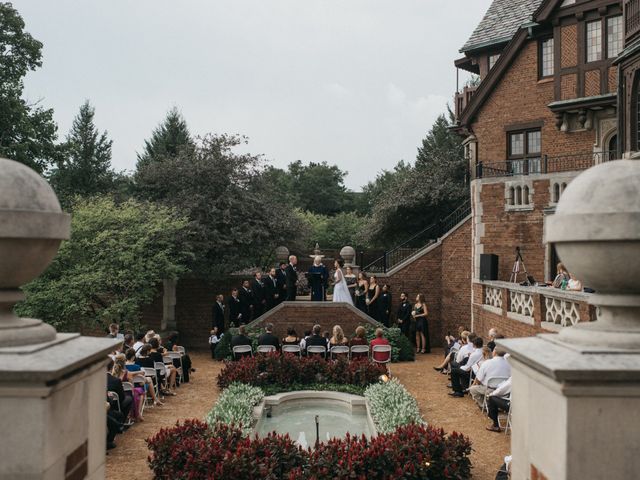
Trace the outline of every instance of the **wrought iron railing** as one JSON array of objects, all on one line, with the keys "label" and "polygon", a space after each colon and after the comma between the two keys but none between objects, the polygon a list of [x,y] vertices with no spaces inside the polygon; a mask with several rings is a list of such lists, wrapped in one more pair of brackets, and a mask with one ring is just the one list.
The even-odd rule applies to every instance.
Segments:
[{"label": "wrought iron railing", "polygon": [[628,40],[639,32],[640,32],[640,0],[627,0],[624,4],[625,26],[625,38]]},{"label": "wrought iron railing", "polygon": [[475,178],[481,178],[524,175],[584,170],[589,168],[597,164],[613,160],[617,157],[615,151],[604,151],[606,152],[575,154],[551,157],[546,155],[538,157],[500,161],[501,162],[478,162],[476,165]]},{"label": "wrought iron railing", "polygon": [[468,216],[471,212],[471,201],[468,199],[452,212],[419,232],[392,249],[384,252],[384,254],[368,264],[362,269],[368,273],[385,273],[394,267],[409,259],[425,248],[434,243]]}]

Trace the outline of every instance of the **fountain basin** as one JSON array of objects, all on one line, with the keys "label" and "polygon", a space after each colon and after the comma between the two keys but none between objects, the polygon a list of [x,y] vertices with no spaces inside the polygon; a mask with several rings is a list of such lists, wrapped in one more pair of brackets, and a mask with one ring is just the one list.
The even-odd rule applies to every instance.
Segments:
[{"label": "fountain basin", "polygon": [[374,423],[369,410],[367,400],[363,397],[344,393],[328,391],[294,391],[265,397],[261,403],[253,411],[257,421],[254,431],[259,437],[265,437],[269,433],[274,431],[280,434],[288,434],[299,445],[304,448],[315,446],[316,436],[315,416],[319,416],[319,441],[325,442],[332,438],[344,438],[347,433],[357,436],[364,435],[369,438],[377,435]]}]

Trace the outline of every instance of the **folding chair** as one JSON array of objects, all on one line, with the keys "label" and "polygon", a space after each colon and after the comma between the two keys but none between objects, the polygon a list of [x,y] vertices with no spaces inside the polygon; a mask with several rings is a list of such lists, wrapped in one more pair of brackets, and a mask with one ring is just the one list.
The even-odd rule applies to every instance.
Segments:
[{"label": "folding chair", "polygon": [[143,404],[140,413],[142,414],[144,410],[147,405],[148,396],[147,393],[146,385],[146,381],[144,376],[139,374],[140,375],[135,375],[132,379],[132,383],[134,387],[138,387],[142,388],[145,392]]},{"label": "folding chair", "polygon": [[[176,367],[177,371],[177,374],[179,378],[179,383],[182,383],[183,379],[183,375],[182,356],[179,352],[168,352],[167,355],[172,361],[172,364]],[[178,365],[176,366],[175,364],[177,361]]]},{"label": "folding chair", "polygon": [[307,353],[309,356],[312,355],[322,355],[322,357],[326,359],[326,355],[327,351],[326,347],[320,346],[308,346],[307,349]]},{"label": "folding chair", "polygon": [[275,346],[271,345],[259,345],[257,349],[257,353],[266,354],[273,352],[277,351],[276,350]]},{"label": "folding chair", "polygon": [[114,401],[116,404],[118,411],[122,412],[121,411],[121,408],[119,400],[119,397],[117,393],[112,391],[107,391],[107,397],[110,401]]},{"label": "folding chair", "polygon": [[181,346],[177,346],[178,353],[182,354],[180,355],[184,355],[186,354],[186,350],[185,347]]},{"label": "folding chair", "polygon": [[[355,345],[350,348],[350,360],[354,359],[353,358],[353,356],[354,352],[357,356],[356,358],[360,358],[362,354],[366,354],[366,358],[369,358],[369,346],[367,345]],[[364,356],[361,357],[364,358]]]},{"label": "folding chair", "polygon": [[[374,345],[372,349],[372,359],[375,363],[382,364],[386,365],[387,371],[389,376],[391,376],[390,361],[391,363],[391,353],[392,349],[391,345]],[[387,358],[384,360],[379,360],[375,358],[375,353],[379,353],[377,352],[383,353],[387,353]]]},{"label": "folding chair", "polygon": [[348,346],[332,346],[330,350],[330,358],[335,359],[337,358],[336,355],[346,355],[347,359],[349,359],[349,356],[350,350]]},{"label": "folding chair", "polygon": [[[133,384],[129,382],[122,382],[123,389],[125,393],[125,395],[128,391],[131,395],[133,401],[133,394],[134,396],[133,389]],[[125,424],[126,425],[133,425],[133,421],[131,417],[126,419]],[[136,408],[135,407],[135,401],[132,405],[132,409]]]},{"label": "folding chair", "polygon": [[159,381],[158,389],[160,390],[161,385],[165,387],[166,387],[168,379],[168,377],[166,367],[164,363],[158,362],[154,362],[154,368],[158,377]]},{"label": "folding chair", "polygon": [[[512,406],[511,397],[510,395],[508,396],[509,400],[509,409],[507,413],[506,419],[506,423],[504,429],[505,435],[507,434],[510,429],[511,431],[511,426]],[[500,416],[498,416],[498,421],[500,427],[500,423],[499,420]]]},{"label": "folding chair", "polygon": [[157,398],[160,398],[160,394],[159,389],[160,379],[155,369],[156,368],[143,367],[144,376],[152,379],[152,384],[156,394]]},{"label": "folding chair", "polygon": [[[253,351],[251,346],[249,345],[237,345],[239,346],[234,346],[232,350],[234,359],[235,361],[244,356],[248,353],[250,355],[247,355],[253,357]],[[240,355],[240,357],[237,356]]]},{"label": "folding chair", "polygon": [[282,352],[284,353],[288,353],[300,356],[302,355],[301,349],[299,345],[283,345],[282,348]]},{"label": "folding chair", "polygon": [[510,377],[491,377],[486,380],[486,385],[485,393],[483,397],[482,412],[488,412],[488,395],[491,390],[495,390],[502,382],[506,381]]}]

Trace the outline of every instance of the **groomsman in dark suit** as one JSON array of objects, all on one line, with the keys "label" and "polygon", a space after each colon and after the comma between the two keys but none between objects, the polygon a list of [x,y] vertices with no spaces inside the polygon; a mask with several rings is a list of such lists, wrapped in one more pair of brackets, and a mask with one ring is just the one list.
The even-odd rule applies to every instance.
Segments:
[{"label": "groomsman in dark suit", "polygon": [[287,294],[286,301],[296,301],[297,287],[298,275],[296,266],[297,262],[297,258],[294,254],[289,257],[289,263],[286,268],[286,286]]},{"label": "groomsman in dark suit", "polygon": [[267,311],[273,308],[278,304],[279,294],[279,290],[278,281],[276,275],[276,268],[271,268],[268,275],[264,281],[264,285],[266,304],[266,309]]},{"label": "groomsman in dark suit", "polygon": [[286,300],[287,293],[286,286],[286,274],[287,262],[280,262],[280,268],[277,269],[276,274],[277,282],[279,293],[278,301],[277,302],[278,304]]},{"label": "groomsman in dark suit", "polygon": [[400,296],[400,304],[398,308],[397,315],[397,320],[398,326],[402,332],[404,334],[408,337],[410,336],[411,322],[411,314],[413,306],[409,301],[407,294],[403,291]]},{"label": "groomsman in dark suit", "polygon": [[239,295],[241,312],[242,316],[242,323],[248,324],[252,318],[252,312],[255,301],[253,293],[250,287],[250,282],[247,278],[242,282],[242,286],[239,290]]},{"label": "groomsman in dark suit", "polygon": [[254,313],[253,311],[254,318],[260,317],[264,312],[266,308],[266,298],[265,285],[262,279],[262,272],[256,272],[251,287],[253,293],[254,301]]},{"label": "groomsman in dark suit", "polygon": [[225,311],[224,298],[222,294],[218,294],[216,297],[216,301],[212,308],[212,319],[211,330],[217,327],[218,331],[218,335],[224,332],[225,328]]},{"label": "groomsman in dark suit", "polygon": [[241,301],[240,301],[238,289],[234,288],[231,293],[231,297],[228,299],[229,315],[229,322],[230,326],[234,327],[238,327],[240,324],[244,323],[244,319],[242,317]]}]

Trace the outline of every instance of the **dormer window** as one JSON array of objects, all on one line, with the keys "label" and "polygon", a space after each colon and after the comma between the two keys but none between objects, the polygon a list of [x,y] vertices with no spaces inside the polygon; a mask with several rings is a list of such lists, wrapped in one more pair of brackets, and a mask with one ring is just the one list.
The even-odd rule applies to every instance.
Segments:
[{"label": "dormer window", "polygon": [[492,54],[494,55],[489,55],[488,60],[488,65],[490,71],[498,60],[500,56],[500,54]]}]

